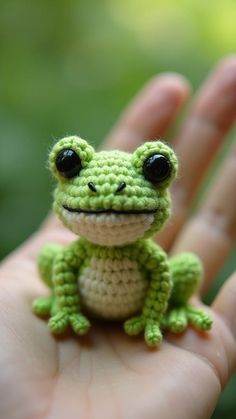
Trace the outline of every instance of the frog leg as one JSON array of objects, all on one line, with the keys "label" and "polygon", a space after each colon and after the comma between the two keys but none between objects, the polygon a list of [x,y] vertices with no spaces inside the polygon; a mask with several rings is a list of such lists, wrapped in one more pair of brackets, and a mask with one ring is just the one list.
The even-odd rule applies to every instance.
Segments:
[{"label": "frog leg", "polygon": [[55,300],[52,305],[51,316],[48,323],[50,331],[54,334],[62,334],[70,325],[75,333],[81,335],[86,334],[90,327],[90,323],[85,316],[81,313],[79,292],[77,283],[78,273],[78,267],[83,260],[80,251],[79,241],[61,250],[56,256],[53,264],[52,275],[53,293],[54,291]]},{"label": "frog leg", "polygon": [[48,324],[52,333],[57,334],[63,333],[70,324],[76,334],[85,334],[90,326],[89,321],[80,313],[79,298],[78,294],[77,277],[78,268],[77,264],[80,263],[80,258],[75,251],[74,246],[79,251],[77,242],[66,248],[56,245],[48,245],[43,248],[39,255],[38,262],[38,267],[41,278],[47,286],[53,290],[53,294],[47,297],[40,297],[33,301],[33,311],[40,316],[50,316]]},{"label": "frog leg", "polygon": [[137,335],[142,332],[144,332],[144,338],[148,346],[153,347],[157,347],[160,343],[162,339],[161,326],[161,322],[163,315],[166,311],[171,288],[171,281],[169,269],[169,266],[165,252],[158,246],[152,242],[148,242],[140,248],[140,254],[138,255],[138,259],[145,268],[150,280],[143,306],[140,315],[132,318],[125,321],[124,328],[126,333],[131,336]]},{"label": "frog leg", "polygon": [[181,333],[187,328],[188,324],[192,324],[198,330],[202,331],[210,329],[212,324],[212,320],[209,314],[202,309],[198,309],[192,306],[188,302],[190,298],[199,288],[202,280],[203,270],[201,262],[196,255],[189,253],[183,253],[174,257],[170,261],[170,269],[173,282],[173,287],[170,299],[169,307],[170,307],[163,321],[163,327],[175,333]]}]

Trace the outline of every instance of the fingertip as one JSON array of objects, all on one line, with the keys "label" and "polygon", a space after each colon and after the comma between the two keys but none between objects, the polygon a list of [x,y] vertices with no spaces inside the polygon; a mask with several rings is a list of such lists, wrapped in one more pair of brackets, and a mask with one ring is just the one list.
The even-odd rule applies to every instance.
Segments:
[{"label": "fingertip", "polygon": [[215,67],[218,72],[227,71],[228,69],[232,70],[230,69],[236,70],[236,54],[232,54],[222,58],[217,62],[216,67]]},{"label": "fingertip", "polygon": [[182,75],[178,73],[172,72],[165,72],[152,77],[147,83],[147,88],[151,91],[153,95],[159,95],[161,90],[168,94],[168,93],[175,97],[179,100],[180,104],[186,100],[190,95],[192,90],[190,82]]},{"label": "fingertip", "polygon": [[235,271],[225,283],[221,289],[213,302],[212,307],[226,322],[229,327],[234,338],[236,341],[236,273]]},{"label": "fingertip", "polygon": [[155,97],[158,103],[160,95],[165,96],[166,103],[167,103],[175,110],[175,114],[181,106],[185,103],[191,94],[192,89],[189,81],[183,76],[177,73],[161,73],[161,74],[154,76],[149,80],[144,88],[143,93],[150,102],[152,97],[155,104]]},{"label": "fingertip", "polygon": [[163,136],[171,125],[182,106],[187,99],[191,90],[189,82],[181,75],[177,73],[163,73],[150,78],[122,114],[114,128],[109,134],[103,144],[103,148],[109,149],[114,148],[120,148],[129,151],[133,150],[144,139],[154,138]]},{"label": "fingertip", "polygon": [[[235,103],[236,81],[236,55],[232,55],[222,59],[218,63],[213,71],[213,78],[212,76],[213,83],[217,83],[218,87],[218,90],[221,89],[221,96],[225,100],[224,96],[227,94],[229,98],[228,102],[233,108],[233,115],[235,115]],[[227,113],[230,115],[230,112]]]}]

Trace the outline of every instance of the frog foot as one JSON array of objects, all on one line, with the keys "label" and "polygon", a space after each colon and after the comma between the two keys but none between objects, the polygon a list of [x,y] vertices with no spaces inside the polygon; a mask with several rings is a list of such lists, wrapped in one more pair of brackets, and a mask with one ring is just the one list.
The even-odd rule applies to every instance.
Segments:
[{"label": "frog foot", "polygon": [[172,309],[165,315],[163,320],[162,327],[176,334],[181,333],[186,330],[187,326],[190,324],[200,331],[205,331],[210,329],[212,325],[212,319],[208,313],[201,309],[198,309],[192,306],[185,306]]},{"label": "frog foot", "polygon": [[32,306],[33,311],[36,315],[41,316],[47,316],[51,314],[51,312],[53,305],[54,301],[54,297],[51,295],[52,296],[45,297],[41,297],[34,300]]},{"label": "frog foot", "polygon": [[193,325],[197,330],[202,331],[206,331],[210,329],[212,325],[213,321],[210,315],[205,311],[201,309],[196,309],[195,307],[189,306],[188,305],[187,310],[189,324]]},{"label": "frog foot", "polygon": [[149,319],[142,315],[136,317],[134,317],[124,322],[124,329],[127,334],[131,336],[134,336],[139,334],[144,331],[144,337],[146,342],[149,347],[156,347],[161,343],[162,339],[162,334],[159,327],[158,323],[152,319]]},{"label": "frog foot", "polygon": [[88,331],[90,327],[90,323],[88,319],[80,313],[72,313],[72,314],[65,311],[59,311],[51,317],[48,323],[49,328],[52,333],[56,335],[62,334],[62,333],[66,331],[69,326],[71,326],[74,332],[79,335],[85,335]]}]

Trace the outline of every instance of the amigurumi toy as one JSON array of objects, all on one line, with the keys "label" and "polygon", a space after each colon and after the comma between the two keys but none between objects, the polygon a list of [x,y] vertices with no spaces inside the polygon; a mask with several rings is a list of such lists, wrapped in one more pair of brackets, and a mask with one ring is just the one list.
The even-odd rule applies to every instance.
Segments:
[{"label": "amigurumi toy", "polygon": [[52,295],[36,299],[33,303],[33,309],[36,314],[42,316],[49,316],[49,328],[53,334],[61,334],[70,326],[78,336],[86,334],[90,327],[90,322],[85,315],[110,320],[124,320],[124,331],[129,335],[137,335],[143,332],[147,346],[158,346],[162,339],[161,328],[177,333],[183,332],[189,324],[202,331],[210,329],[212,321],[207,313],[190,305],[188,301],[200,285],[202,276],[202,266],[200,260],[192,253],[183,253],[168,260],[166,253],[149,238],[163,227],[170,215],[170,196],[168,188],[176,175],[178,164],[174,151],[166,144],[160,141],[145,142],[132,155],[118,150],[95,152],[91,145],[79,137],[73,136],[64,138],[55,144],[50,153],[49,160],[50,171],[58,181],[54,196],[54,209],[65,226],[81,237],[67,246],[49,245],[43,248],[38,261],[39,271],[42,279],[52,290]]}]

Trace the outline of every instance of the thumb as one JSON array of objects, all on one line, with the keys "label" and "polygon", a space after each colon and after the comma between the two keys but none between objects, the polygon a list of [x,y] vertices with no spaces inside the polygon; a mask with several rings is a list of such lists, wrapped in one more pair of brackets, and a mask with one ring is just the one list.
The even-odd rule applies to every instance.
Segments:
[{"label": "thumb", "polygon": [[2,263],[2,266],[8,266],[13,263],[21,262],[21,264],[26,261],[35,261],[40,250],[44,245],[48,243],[67,244],[76,238],[76,236],[66,229],[56,216],[53,214],[49,214],[42,223],[38,230],[29,237],[26,241],[10,254],[6,258]]}]

